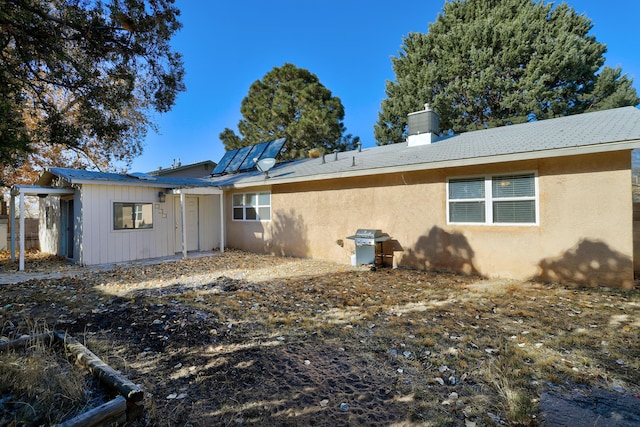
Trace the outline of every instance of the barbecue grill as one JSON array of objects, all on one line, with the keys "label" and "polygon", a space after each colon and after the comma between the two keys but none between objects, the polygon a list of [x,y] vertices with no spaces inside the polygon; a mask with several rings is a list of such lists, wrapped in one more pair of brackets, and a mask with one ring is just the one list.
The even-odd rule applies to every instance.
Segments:
[{"label": "barbecue grill", "polygon": [[382,256],[382,243],[390,239],[390,236],[378,229],[358,229],[354,235],[346,237],[349,239],[354,240],[356,251],[356,265],[369,264],[376,265],[376,256]]}]

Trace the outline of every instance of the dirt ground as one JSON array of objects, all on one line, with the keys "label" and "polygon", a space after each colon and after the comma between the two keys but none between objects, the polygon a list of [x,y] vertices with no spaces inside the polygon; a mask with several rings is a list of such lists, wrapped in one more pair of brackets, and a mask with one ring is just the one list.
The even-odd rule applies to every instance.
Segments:
[{"label": "dirt ground", "polygon": [[[540,398],[550,391],[558,397],[575,391],[575,384],[621,395],[630,409],[619,424],[592,423],[588,425],[640,425],[640,366],[640,291],[621,292],[604,288],[578,289],[563,286],[503,280],[489,281],[474,277],[396,269],[370,269],[319,261],[265,256],[229,250],[223,254],[151,265],[118,266],[105,270],[70,267],[60,260],[34,257],[26,264],[34,272],[61,273],[56,276],[0,285],[0,338],[11,339],[36,329],[63,330],[83,342],[96,354],[145,390],[144,413],[126,425],[183,426],[239,425],[318,426],[410,426],[554,425],[552,420],[540,416]],[[0,262],[0,276],[10,274],[16,268],[5,259]]]}]

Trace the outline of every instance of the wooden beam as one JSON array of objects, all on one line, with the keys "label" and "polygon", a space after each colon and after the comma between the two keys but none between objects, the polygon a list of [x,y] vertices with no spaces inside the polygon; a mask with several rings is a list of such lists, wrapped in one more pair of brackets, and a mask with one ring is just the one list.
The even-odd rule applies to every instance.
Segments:
[{"label": "wooden beam", "polygon": [[77,362],[84,366],[96,377],[106,385],[115,389],[129,401],[138,402],[142,400],[144,396],[142,389],[120,374],[104,362],[88,349],[72,337],[62,332],[55,332],[56,338],[62,342],[67,350],[74,356]]},{"label": "wooden beam", "polygon": [[[126,421],[126,415],[127,405],[126,400],[123,396],[119,396],[114,399],[88,411],[79,415],[76,417],[58,425],[58,427],[81,427],[94,426],[100,423],[104,423],[112,420],[119,423]],[[124,415],[124,420],[119,419]]]},{"label": "wooden beam", "polygon": [[24,347],[33,343],[36,341],[43,341],[47,345],[51,345],[55,337],[52,332],[47,332],[43,333],[29,336],[24,336],[14,340],[5,342],[0,342],[0,352],[19,348]]}]

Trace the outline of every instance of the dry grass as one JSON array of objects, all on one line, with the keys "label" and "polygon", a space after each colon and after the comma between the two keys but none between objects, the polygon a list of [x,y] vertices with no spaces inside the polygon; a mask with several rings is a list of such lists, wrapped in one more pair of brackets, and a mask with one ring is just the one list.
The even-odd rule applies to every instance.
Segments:
[{"label": "dry grass", "polygon": [[80,339],[84,336],[88,347],[147,391],[145,418],[129,422],[133,425],[404,425],[537,425],[540,394],[550,387],[556,389],[578,384],[640,393],[640,292],[622,292],[604,288],[579,289],[564,286],[489,280],[439,273],[383,269],[375,272],[318,261],[270,257],[231,251],[219,256],[104,271],[81,271],[80,275],[58,280],[37,280],[1,287],[0,308],[3,336],[14,337],[29,331],[34,322],[65,330]]},{"label": "dry grass", "polygon": [[[86,372],[73,366],[65,356],[64,352],[57,351],[42,340],[30,340],[24,347],[0,353],[0,394],[1,400],[0,425],[55,425],[73,417],[84,410],[90,400],[91,380]],[[35,325],[30,329],[32,337],[44,332],[42,325]]]}]

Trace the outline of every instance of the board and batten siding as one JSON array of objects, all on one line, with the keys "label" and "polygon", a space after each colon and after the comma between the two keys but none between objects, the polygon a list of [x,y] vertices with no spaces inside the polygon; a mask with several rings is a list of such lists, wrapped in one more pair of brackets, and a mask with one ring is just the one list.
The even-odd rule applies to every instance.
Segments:
[{"label": "board and batten siding", "polygon": [[199,198],[199,251],[209,251],[216,248],[220,248],[220,196],[214,195],[202,195],[197,197]]},{"label": "board and batten siding", "polygon": [[[81,194],[82,216],[82,223],[79,228],[80,234],[79,242],[81,246],[79,263],[86,265],[137,260],[173,255],[173,211],[168,203],[161,203],[157,201],[158,188],[148,187],[101,185],[83,185]],[[114,202],[145,203],[151,203],[153,207],[153,229],[113,230],[113,206]]]},{"label": "board and batten siding", "polygon": [[[90,185],[84,184],[81,192],[82,224],[78,224],[76,230],[81,232],[76,238],[81,247],[79,263],[85,265],[119,262],[156,258],[173,255],[181,251],[180,234],[176,235],[176,228],[179,224],[180,211],[174,207],[174,199],[180,196],[167,196],[165,202],[158,202],[157,194],[162,188],[132,186]],[[198,199],[198,242],[195,250],[207,251],[220,247],[220,232],[219,195],[189,195]],[[113,230],[113,206],[114,202],[137,203],[151,203],[153,207],[153,229]]]},{"label": "board and batten siding", "polygon": [[[40,201],[39,210],[39,216],[40,220],[39,225],[39,235],[40,249],[41,253],[59,254],[60,250],[61,217],[60,204],[60,196],[50,196]],[[47,220],[47,212],[50,217],[48,227]]]}]

